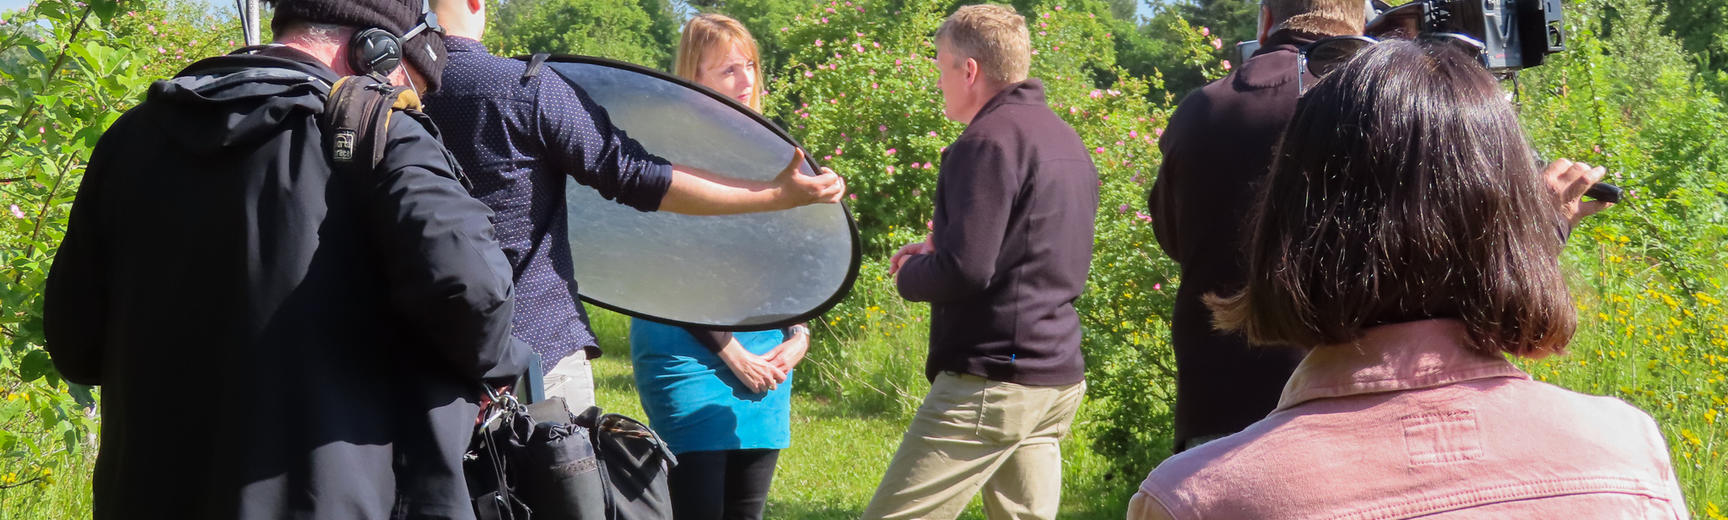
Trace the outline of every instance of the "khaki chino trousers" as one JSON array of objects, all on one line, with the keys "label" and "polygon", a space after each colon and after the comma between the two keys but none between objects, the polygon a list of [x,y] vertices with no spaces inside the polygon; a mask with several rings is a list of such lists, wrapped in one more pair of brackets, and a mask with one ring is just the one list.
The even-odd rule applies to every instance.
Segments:
[{"label": "khaki chino trousers", "polygon": [[971,375],[942,372],[933,382],[929,393],[916,414],[862,518],[868,519],[954,519],[981,488],[986,515],[992,520],[1021,519],[1055,519],[1059,509],[1061,485],[1060,439],[1066,437],[1085,390],[1085,382],[1051,387],[1029,386],[989,380]]}]

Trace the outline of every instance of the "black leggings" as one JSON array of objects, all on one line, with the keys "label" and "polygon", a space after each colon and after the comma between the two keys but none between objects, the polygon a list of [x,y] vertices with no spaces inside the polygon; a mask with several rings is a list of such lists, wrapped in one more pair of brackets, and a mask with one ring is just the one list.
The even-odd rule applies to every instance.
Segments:
[{"label": "black leggings", "polygon": [[779,450],[753,449],[749,450],[699,451],[677,455],[678,465],[670,471],[668,483],[672,501],[674,516],[677,520],[761,520],[775,468]]}]

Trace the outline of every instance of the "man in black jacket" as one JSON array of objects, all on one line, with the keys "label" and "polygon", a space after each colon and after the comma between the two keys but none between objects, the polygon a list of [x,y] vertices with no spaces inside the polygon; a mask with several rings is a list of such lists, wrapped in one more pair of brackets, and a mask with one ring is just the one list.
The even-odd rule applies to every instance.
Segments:
[{"label": "man in black jacket", "polygon": [[1242,216],[1248,214],[1259,181],[1268,171],[1274,148],[1296,106],[1299,47],[1322,37],[1361,33],[1366,16],[1362,0],[1265,0],[1262,4],[1259,51],[1229,75],[1189,94],[1179,105],[1159,143],[1164,159],[1148,201],[1155,231],[1162,249],[1183,268],[1171,328],[1178,369],[1174,450],[1179,451],[1237,431],[1262,418],[1274,408],[1283,386],[1304,354],[1293,349],[1260,349],[1250,347],[1242,336],[1215,332],[1201,296],[1209,293],[1228,294],[1241,288],[1244,276],[1240,258]]},{"label": "man in black jacket", "polygon": [[[101,444],[94,483],[95,517],[388,519],[392,518],[474,518],[460,463],[474,424],[482,379],[523,371],[528,350],[510,340],[511,269],[494,239],[487,206],[469,196],[431,129],[404,112],[391,114],[382,162],[367,175],[334,174],[317,120],[331,83],[355,68],[345,57],[356,28],[376,27],[401,36],[423,21],[421,0],[281,0],[274,15],[277,44],[251,53],[207,59],[152,87],[144,102],[113,123],[93,153],[47,286],[45,323],[49,352],[66,380],[103,386]],[[443,47],[436,32],[423,30],[405,44],[404,68],[391,75],[426,90],[436,89]]]},{"label": "man in black jacket", "polygon": [[930,344],[926,372],[932,385],[864,514],[863,518],[954,518],[981,488],[989,518],[1055,518],[1060,501],[1061,461],[1059,446],[1081,402],[1085,387],[1079,318],[1073,304],[1084,289],[1091,259],[1099,184],[1097,170],[1077,133],[1048,107],[1041,80],[1029,79],[1030,43],[1024,18],[1010,7],[995,5],[963,6],[943,24],[936,35],[937,63],[947,116],[968,126],[944,154],[935,197],[933,232],[925,242],[904,246],[891,261],[900,294],[908,300],[931,302]]}]

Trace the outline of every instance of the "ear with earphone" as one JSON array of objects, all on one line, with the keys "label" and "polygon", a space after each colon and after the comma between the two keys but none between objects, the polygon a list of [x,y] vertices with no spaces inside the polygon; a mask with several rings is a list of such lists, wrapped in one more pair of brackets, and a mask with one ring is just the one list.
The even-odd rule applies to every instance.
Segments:
[{"label": "ear with earphone", "polygon": [[401,64],[403,53],[403,39],[383,29],[377,28],[365,28],[354,33],[348,45],[347,62],[354,75],[364,75],[375,74],[387,77]]},{"label": "ear with earphone", "polygon": [[366,28],[356,31],[350,39],[346,58],[349,66],[355,75],[363,75],[376,74],[386,78],[399,67],[403,59],[403,49],[405,42],[417,36],[420,32],[429,30],[441,34],[445,31],[438,22],[436,14],[430,10],[429,0],[422,0],[421,22],[404,35],[399,37],[387,30],[374,27]]}]

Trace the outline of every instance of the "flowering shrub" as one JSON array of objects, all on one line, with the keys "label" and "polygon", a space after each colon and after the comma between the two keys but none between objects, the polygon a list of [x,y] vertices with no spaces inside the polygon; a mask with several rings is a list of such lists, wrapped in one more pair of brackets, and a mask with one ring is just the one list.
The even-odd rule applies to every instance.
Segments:
[{"label": "flowering shrub", "polygon": [[1590,0],[1567,4],[1569,50],[1523,76],[1520,96],[1524,124],[1539,148],[1553,157],[1569,157],[1609,167],[1613,182],[1629,190],[1625,202],[1589,219],[1570,239],[1565,258],[1579,310],[1579,327],[1568,355],[1525,363],[1535,376],[1579,391],[1617,396],[1652,414],[1666,435],[1678,475],[1693,511],[1707,518],[1728,518],[1728,456],[1728,315],[1723,306],[1728,297],[1728,178],[1727,107],[1699,82],[1692,64],[1673,39],[1663,34],[1652,4]]},{"label": "flowering shrub", "polygon": [[121,16],[116,1],[39,1],[27,10],[11,13],[0,26],[0,148],[6,151],[0,158],[0,245],[0,372],[0,503],[6,489],[25,486],[44,489],[54,482],[56,469],[74,463],[95,429],[93,389],[62,381],[42,345],[42,290],[51,260],[65,229],[69,207],[91,150],[102,131],[142,94],[147,82],[141,73],[144,51],[110,44],[109,24]]}]

